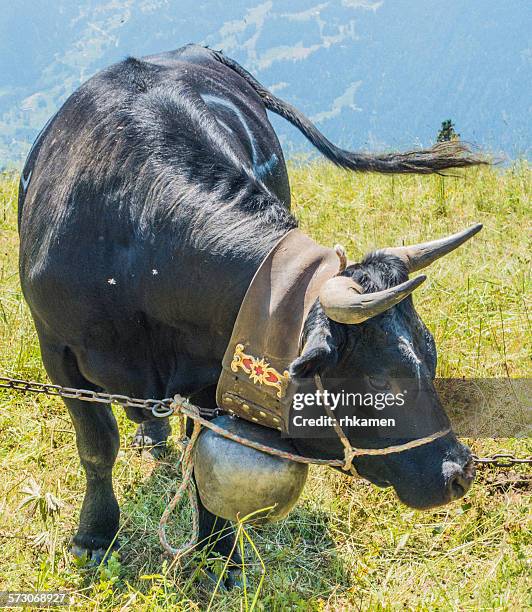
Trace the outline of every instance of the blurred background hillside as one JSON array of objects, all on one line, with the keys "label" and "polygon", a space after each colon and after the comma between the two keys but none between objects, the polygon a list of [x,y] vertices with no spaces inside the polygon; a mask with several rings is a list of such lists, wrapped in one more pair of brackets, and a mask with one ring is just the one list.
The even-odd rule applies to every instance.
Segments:
[{"label": "blurred background hillside", "polygon": [[[365,149],[400,148],[433,143],[442,121],[451,117],[463,139],[514,159],[529,154],[532,49],[530,43],[532,8],[530,1],[462,0],[273,0],[69,0],[20,0],[16,2],[0,0],[0,167],[21,162],[41,127],[74,89],[100,69],[129,55],[139,56],[176,48],[193,41],[221,49],[255,74],[266,86],[308,114],[328,137],[343,146]],[[288,154],[304,150],[306,145],[295,129],[275,117],[273,121]]]}]

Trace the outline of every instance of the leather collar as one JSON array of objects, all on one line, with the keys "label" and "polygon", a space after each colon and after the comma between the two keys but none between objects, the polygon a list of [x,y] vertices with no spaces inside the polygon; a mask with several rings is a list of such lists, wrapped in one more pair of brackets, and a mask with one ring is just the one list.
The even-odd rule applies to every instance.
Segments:
[{"label": "leather collar", "polygon": [[286,433],[294,388],[288,372],[289,365],[299,354],[299,344],[303,325],[323,283],[339,272],[339,260],[335,250],[320,246],[297,228],[284,235],[260,265],[247,291],[236,319],[231,338],[222,361],[222,371],[217,388],[217,403],[219,407],[242,418]]}]

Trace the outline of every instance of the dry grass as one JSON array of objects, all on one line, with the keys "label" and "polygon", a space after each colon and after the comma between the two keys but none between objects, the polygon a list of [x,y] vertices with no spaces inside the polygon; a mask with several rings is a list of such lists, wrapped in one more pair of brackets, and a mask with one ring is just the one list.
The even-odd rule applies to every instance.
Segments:
[{"label": "dry grass", "polygon": [[[115,469],[115,481],[123,512],[121,558],[96,571],[74,565],[68,553],[68,540],[74,530],[83,492],[83,480],[77,457],[73,431],[64,407],[56,399],[1,393],[0,398],[0,562],[0,590],[68,590],[83,609],[92,610],[239,609],[250,609],[256,596],[257,610],[332,610],[355,609],[469,610],[490,609],[518,610],[527,608],[527,582],[531,549],[529,484],[524,468],[516,468],[503,480],[493,470],[484,471],[465,500],[431,512],[418,512],[400,505],[390,490],[381,491],[362,481],[353,482],[331,470],[314,468],[300,503],[287,520],[259,531],[245,528],[257,549],[247,546],[246,563],[247,591],[210,594],[203,584],[197,556],[180,569],[164,562],[154,530],[176,482],[177,450],[157,464],[127,448],[134,427],[117,411],[122,433],[122,448]],[[530,375],[530,326],[527,308],[530,296],[530,171],[523,164],[504,171],[486,169],[471,171],[463,178],[355,176],[323,164],[291,168],[295,211],[304,229],[325,244],[343,243],[354,260],[371,248],[429,239],[457,230],[480,220],[486,229],[463,248],[432,266],[427,283],[417,293],[417,308],[435,335],[440,357],[438,375],[449,377],[525,377]],[[35,333],[17,282],[16,182],[7,176],[0,183],[0,370],[44,380]],[[529,438],[471,440],[478,455],[506,449],[521,455],[532,453]],[[188,513],[180,511],[171,532],[174,542],[188,533]],[[56,513],[44,497],[50,492],[63,504]]]}]

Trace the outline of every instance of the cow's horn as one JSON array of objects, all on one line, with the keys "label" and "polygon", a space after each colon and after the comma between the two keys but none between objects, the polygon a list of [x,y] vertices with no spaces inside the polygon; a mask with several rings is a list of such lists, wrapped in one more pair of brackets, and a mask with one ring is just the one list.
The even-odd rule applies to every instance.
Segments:
[{"label": "cow's horn", "polygon": [[362,288],[349,277],[337,276],[328,280],[321,289],[319,299],[326,315],[331,319],[337,322],[347,324],[358,324],[379,314],[389,309],[407,297],[422,283],[426,280],[426,276],[420,275],[401,284],[378,292],[364,294]]},{"label": "cow's horn", "polygon": [[429,265],[439,258],[445,255],[455,249],[468,240],[482,229],[482,224],[475,224],[469,228],[460,232],[441,239],[415,245],[390,248],[384,249],[382,252],[396,256],[403,260],[407,266],[409,272],[415,272]]}]

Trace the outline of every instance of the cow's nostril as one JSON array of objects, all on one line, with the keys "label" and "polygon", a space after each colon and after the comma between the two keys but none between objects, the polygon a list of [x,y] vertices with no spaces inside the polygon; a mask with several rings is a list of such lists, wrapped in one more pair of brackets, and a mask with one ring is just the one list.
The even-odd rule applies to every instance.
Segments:
[{"label": "cow's nostril", "polygon": [[454,476],[449,483],[449,488],[451,495],[452,500],[458,499],[464,495],[466,491],[463,485],[463,482],[460,476]]},{"label": "cow's nostril", "polygon": [[447,471],[447,487],[449,494],[451,500],[455,500],[463,496],[469,489],[474,478],[475,472],[472,461],[469,461],[463,468],[458,464],[454,462],[444,462],[444,475]]}]

